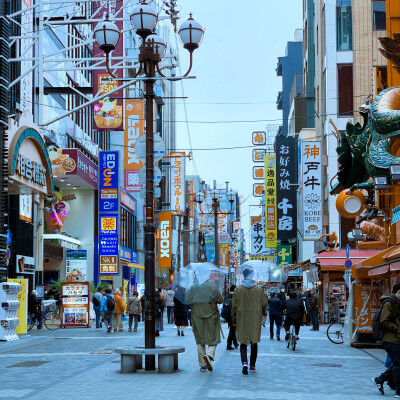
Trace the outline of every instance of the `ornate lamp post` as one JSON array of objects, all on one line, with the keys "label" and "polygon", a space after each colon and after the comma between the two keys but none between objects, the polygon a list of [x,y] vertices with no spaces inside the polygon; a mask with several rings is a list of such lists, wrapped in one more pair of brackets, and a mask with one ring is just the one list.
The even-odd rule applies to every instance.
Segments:
[{"label": "ornate lamp post", "polygon": [[[161,73],[159,65],[164,55],[167,45],[161,37],[153,33],[158,20],[157,12],[143,0],[135,7],[130,18],[132,26],[142,41],[139,54],[139,61],[140,65],[137,73],[133,78],[137,77],[143,72],[145,76],[145,107],[146,161],[145,165],[146,173],[145,223],[144,227],[145,235],[144,245],[145,251],[145,293],[146,303],[145,326],[145,348],[155,348],[155,317],[154,313],[155,295],[155,237],[154,214],[154,181],[153,172],[154,168],[153,145],[153,122],[154,114],[153,107],[155,95],[154,86],[157,74],[169,80],[178,80],[183,78],[167,77]],[[195,21],[191,14],[189,19],[180,26],[179,33],[183,46],[190,54],[190,66],[184,77],[188,76],[192,67],[193,51],[198,48],[203,36],[204,32],[200,24]],[[100,47],[105,51],[107,59],[107,68],[110,72],[108,55],[115,47],[117,43],[115,31],[116,26],[107,20],[98,24],[95,30],[95,35]],[[146,356],[145,369],[150,370],[155,370],[155,356]]]}]

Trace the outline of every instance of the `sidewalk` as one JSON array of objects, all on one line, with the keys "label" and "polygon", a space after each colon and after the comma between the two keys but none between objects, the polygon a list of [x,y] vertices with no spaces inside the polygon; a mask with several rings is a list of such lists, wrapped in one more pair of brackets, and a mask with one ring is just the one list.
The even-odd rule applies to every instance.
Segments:
[{"label": "sidewalk", "polygon": [[[172,325],[164,324],[165,329],[157,340],[158,345],[185,345],[186,351],[179,359],[180,371],[172,375],[162,375],[151,372],[141,372],[130,375],[122,375],[119,371],[119,356],[110,351],[116,347],[144,344],[143,327],[142,322],[137,333],[124,332],[108,334],[102,329],[66,329],[55,331],[44,330],[33,332],[31,338],[20,340],[27,345],[14,349],[0,344],[0,366],[2,373],[0,399],[28,398],[33,400],[47,398],[57,399],[100,398],[112,398],[118,395],[142,398],[160,397],[164,400],[181,398],[190,399],[219,399],[312,400],[375,399],[379,396],[370,379],[383,370],[380,351],[368,349],[368,353],[364,351],[329,342],[324,332],[311,332],[308,327],[301,327],[300,340],[295,352],[286,348],[285,342],[270,341],[268,328],[263,328],[256,373],[242,376],[239,350],[226,351],[226,338],[217,349],[213,372],[201,373],[197,361],[197,353],[193,334],[190,328],[185,330],[185,337],[179,337]],[[108,354],[97,354],[92,352],[108,350]],[[394,397],[394,392],[387,390],[388,397]],[[224,330],[227,338],[227,325],[223,324]]]}]

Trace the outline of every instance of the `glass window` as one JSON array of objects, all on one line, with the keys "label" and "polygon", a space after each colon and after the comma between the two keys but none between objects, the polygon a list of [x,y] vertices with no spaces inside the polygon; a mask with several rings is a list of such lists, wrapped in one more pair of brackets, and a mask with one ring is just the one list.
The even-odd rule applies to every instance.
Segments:
[{"label": "glass window", "polygon": [[375,0],[377,1],[372,1],[373,11],[373,29],[376,30],[386,30],[386,1],[382,1]]},{"label": "glass window", "polygon": [[352,65],[338,65],[338,91],[339,97],[338,102],[339,116],[353,116],[353,69]]},{"label": "glass window", "polygon": [[341,51],[352,50],[352,11],[351,0],[336,0],[336,9],[337,21],[336,19],[337,27],[337,50]]}]

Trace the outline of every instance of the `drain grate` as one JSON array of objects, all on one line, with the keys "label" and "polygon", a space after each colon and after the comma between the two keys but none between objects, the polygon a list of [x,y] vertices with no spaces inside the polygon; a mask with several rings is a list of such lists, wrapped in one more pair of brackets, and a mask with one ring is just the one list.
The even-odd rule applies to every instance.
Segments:
[{"label": "drain grate", "polygon": [[330,367],[335,368],[341,367],[344,365],[338,364],[322,363],[315,363],[317,364],[312,364],[312,366],[321,367],[332,368]]},{"label": "drain grate", "polygon": [[48,361],[23,361],[25,362],[20,362],[16,364],[8,366],[8,368],[15,367],[37,367],[41,365],[50,362]]},{"label": "drain grate", "polygon": [[90,354],[112,354],[115,352],[112,350],[101,350],[97,351],[94,351]]}]

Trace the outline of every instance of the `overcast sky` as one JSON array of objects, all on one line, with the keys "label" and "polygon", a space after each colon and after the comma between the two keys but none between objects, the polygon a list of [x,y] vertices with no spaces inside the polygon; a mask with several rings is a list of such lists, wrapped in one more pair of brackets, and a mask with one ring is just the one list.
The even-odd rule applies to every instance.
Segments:
[{"label": "overcast sky", "polygon": [[[200,48],[194,52],[194,66],[191,74],[196,76],[197,80],[185,80],[184,85],[191,140],[193,149],[244,146],[251,146],[251,133],[256,130],[265,130],[266,124],[281,124],[282,112],[276,109],[276,97],[282,86],[282,78],[276,76],[277,57],[285,55],[286,42],[293,40],[295,29],[302,27],[302,0],[257,0],[250,2],[219,0],[181,0],[177,3],[182,6],[180,25],[187,18],[189,12],[193,12],[194,17],[206,30],[205,36]],[[194,151],[194,159],[198,174],[210,185],[215,178],[221,184],[226,181],[244,198],[250,196],[253,187],[251,149],[243,149],[208,151]],[[186,124],[181,122],[177,126],[177,146],[181,149],[189,149],[189,144]],[[242,206],[242,226],[246,234],[249,230],[249,205],[259,204],[259,199],[252,196]],[[177,100],[177,121],[186,121],[182,100]],[[186,70],[188,59],[187,51],[180,48],[181,67]],[[193,162],[189,162],[187,174],[196,174]],[[215,123],[222,121],[261,121],[240,123]],[[178,96],[182,95],[180,82],[178,84]],[[247,251],[250,238],[246,235]],[[256,214],[257,208],[252,208],[252,214]],[[214,123],[198,123],[201,121]]]}]

